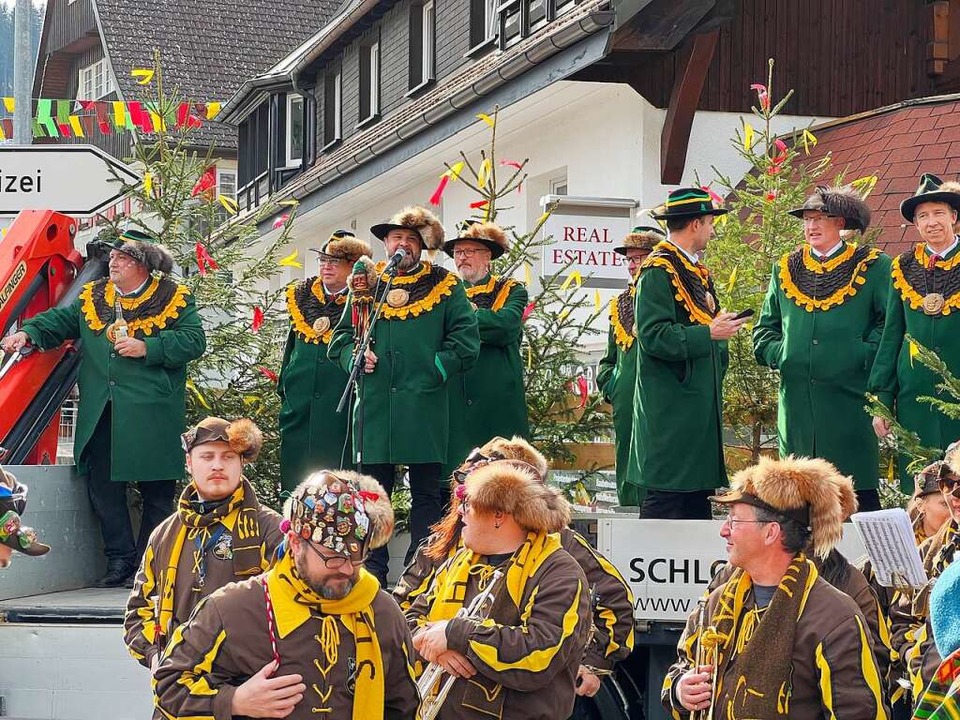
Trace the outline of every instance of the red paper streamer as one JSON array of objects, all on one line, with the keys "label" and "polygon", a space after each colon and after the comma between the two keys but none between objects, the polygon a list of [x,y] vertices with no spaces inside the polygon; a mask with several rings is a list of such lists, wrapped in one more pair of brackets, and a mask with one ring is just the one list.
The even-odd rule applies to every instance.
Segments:
[{"label": "red paper streamer", "polygon": [[521,322],[525,322],[533,312],[535,308],[536,302],[531,300],[525,308],[522,314]]},{"label": "red paper streamer", "polygon": [[287,222],[289,218],[289,214],[283,214],[275,219],[272,225],[273,229],[280,229]]},{"label": "red paper streamer", "polygon": [[253,332],[259,332],[263,324],[264,320],[264,315],[263,311],[259,306],[255,306],[253,310],[253,318],[251,327]]},{"label": "red paper streamer", "polygon": [[210,190],[216,186],[216,176],[215,169],[212,165],[204,171],[191,191],[191,196],[195,197]]},{"label": "red paper streamer", "polygon": [[199,272],[202,277],[206,276],[208,269],[213,270],[219,269],[219,265],[213,258],[205,247],[199,242],[197,242],[195,248],[197,263]]},{"label": "red paper streamer", "polygon": [[448,184],[450,179],[449,175],[445,174],[441,177],[437,186],[429,200],[430,204],[435,206],[439,206],[444,192]]},{"label": "red paper streamer", "polygon": [[485,200],[481,201],[470,203],[469,208],[472,209],[477,209],[485,207],[489,204],[489,200]]},{"label": "red paper streamer", "polygon": [[576,383],[579,391],[580,400],[579,407],[581,409],[586,407],[588,396],[588,384],[586,378],[582,375],[577,377]]},{"label": "red paper streamer", "polygon": [[273,382],[276,383],[278,382],[278,377],[276,373],[268,368],[261,366],[260,365],[257,369],[264,377]]},{"label": "red paper streamer", "polygon": [[516,168],[518,170],[522,170],[522,166],[519,162],[508,160],[503,160],[499,162],[501,166],[508,166]]},{"label": "red paper streamer", "polygon": [[769,110],[770,106],[770,101],[767,89],[765,85],[757,83],[750,85],[750,89],[757,91],[760,106],[765,111]]}]

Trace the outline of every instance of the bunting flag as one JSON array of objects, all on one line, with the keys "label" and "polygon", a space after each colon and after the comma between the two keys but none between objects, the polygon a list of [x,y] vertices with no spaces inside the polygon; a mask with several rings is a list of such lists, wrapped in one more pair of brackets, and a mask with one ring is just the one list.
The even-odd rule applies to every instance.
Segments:
[{"label": "bunting flag", "polygon": [[494,118],[487,114],[483,113],[477,113],[476,117],[487,124],[491,128],[495,127],[495,122]]},{"label": "bunting flag", "polygon": [[303,269],[303,264],[297,260],[299,250],[294,250],[291,254],[279,260],[278,265],[281,266],[299,268]]},{"label": "bunting flag", "polygon": [[564,291],[571,287],[574,282],[578,288],[582,286],[582,277],[579,270],[572,270],[560,287],[560,291]]}]

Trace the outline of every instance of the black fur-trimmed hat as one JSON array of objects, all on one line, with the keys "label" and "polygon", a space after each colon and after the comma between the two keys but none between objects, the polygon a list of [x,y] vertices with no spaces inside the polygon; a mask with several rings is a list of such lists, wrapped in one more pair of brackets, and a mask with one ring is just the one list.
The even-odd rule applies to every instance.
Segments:
[{"label": "black fur-trimmed hat", "polygon": [[790,215],[802,219],[804,211],[818,211],[830,216],[841,217],[845,220],[845,229],[857,230],[861,232],[865,231],[869,225],[871,217],[871,211],[857,190],[849,186],[837,186],[833,187],[817,186],[813,194],[809,196],[801,207],[788,211]]},{"label": "black fur-trimmed hat", "polygon": [[157,241],[155,237],[135,229],[128,229],[121,232],[119,236],[108,238],[100,237],[96,242],[109,250],[116,250],[125,254],[146,268],[149,272],[170,273],[174,266],[173,256],[168,249]]}]

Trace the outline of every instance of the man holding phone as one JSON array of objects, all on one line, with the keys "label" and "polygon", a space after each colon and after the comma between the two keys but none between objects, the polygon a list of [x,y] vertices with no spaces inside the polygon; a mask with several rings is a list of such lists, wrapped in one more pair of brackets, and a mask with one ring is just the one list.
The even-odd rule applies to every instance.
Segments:
[{"label": "man holding phone", "polygon": [[823,458],[834,464],[844,475],[853,476],[860,511],[880,510],[878,444],[864,407],[867,382],[883,329],[891,260],[877,248],[845,241],[841,231],[865,232],[870,222],[870,210],[855,189],[847,187],[818,187],[802,206],[789,213],[803,221],[805,245],[783,256],[773,267],[772,277],[760,316],[753,332],[755,357],[760,364],[780,371],[778,434],[780,454]]},{"label": "man holding phone", "polygon": [[670,193],[666,205],[652,216],[667,223],[668,239],[658,244],[641,266],[637,283],[635,320],[638,351],[630,457],[630,474],[646,492],[639,517],[654,519],[707,519],[711,518],[710,494],[726,483],[722,435],[722,384],[728,361],[727,342],[746,322],[746,318],[737,319],[735,312],[721,312],[710,272],[699,260],[713,234],[713,217],[725,214],[728,210],[714,207],[710,195],[700,188],[681,188]]}]

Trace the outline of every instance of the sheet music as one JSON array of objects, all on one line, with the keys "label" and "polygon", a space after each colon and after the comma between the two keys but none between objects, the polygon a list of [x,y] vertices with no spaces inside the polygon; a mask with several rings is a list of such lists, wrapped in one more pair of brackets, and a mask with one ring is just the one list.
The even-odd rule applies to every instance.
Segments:
[{"label": "sheet music", "polygon": [[908,515],[903,509],[896,508],[871,512],[862,512],[854,514],[851,519],[864,544],[867,554],[871,561],[879,583],[886,587],[897,587],[906,584],[913,587],[922,587],[927,580],[916,544],[912,525]]}]

